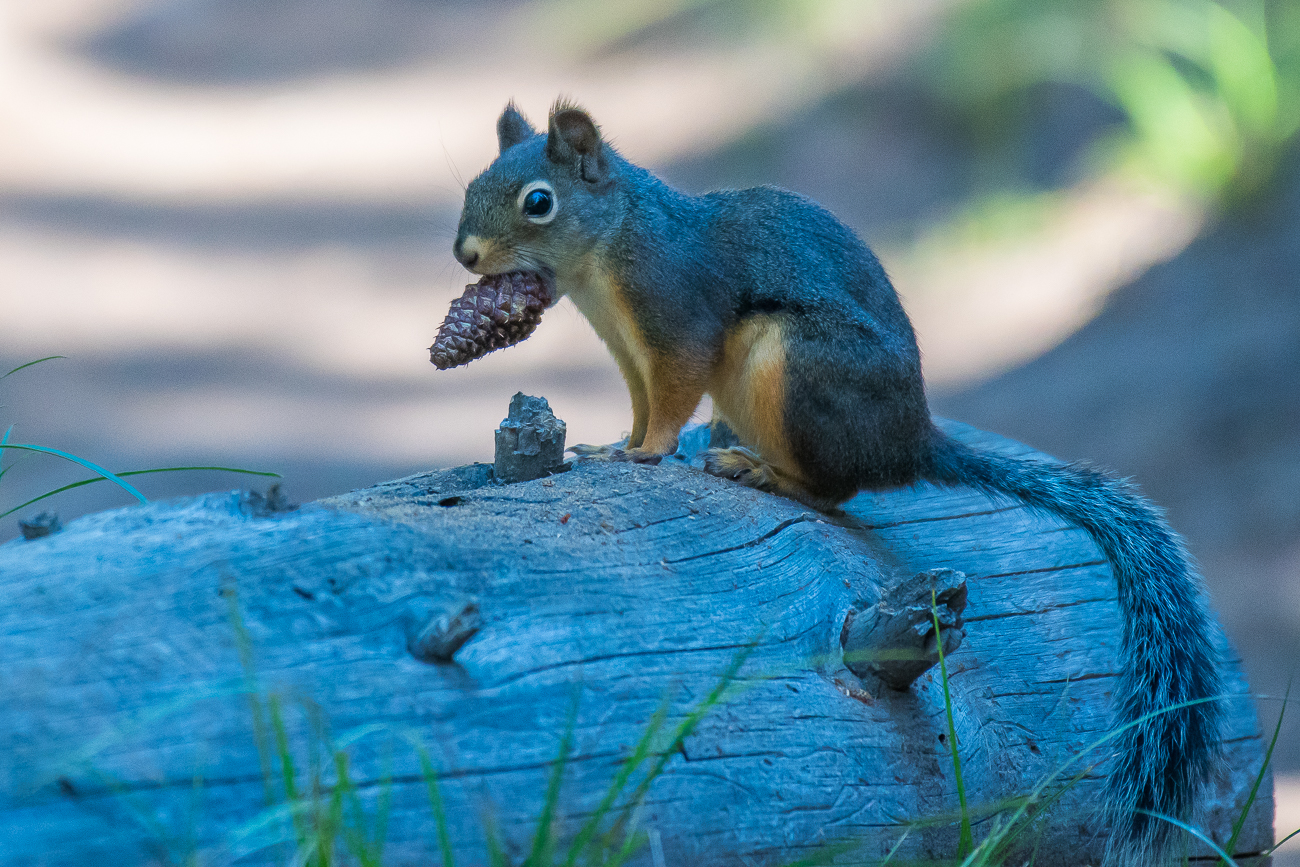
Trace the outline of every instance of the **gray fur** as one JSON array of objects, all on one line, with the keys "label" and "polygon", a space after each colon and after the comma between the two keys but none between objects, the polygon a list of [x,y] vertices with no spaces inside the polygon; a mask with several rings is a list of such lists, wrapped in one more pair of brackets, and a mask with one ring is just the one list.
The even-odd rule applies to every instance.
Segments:
[{"label": "gray fur", "polygon": [[[958,445],[934,427],[926,401],[915,334],[880,261],[850,229],[810,199],[769,187],[692,196],[678,191],[618,155],[584,111],[568,104],[556,104],[545,135],[534,135],[507,148],[468,188],[456,248],[468,234],[491,238],[513,252],[502,270],[529,268],[553,275],[560,295],[583,278],[574,263],[596,260],[614,276],[650,349],[670,358],[718,358],[727,332],[750,315],[780,316],[786,351],[785,431],[808,489],[794,493],[806,502],[839,504],[861,489],[891,488],[928,480],[1009,495],[1078,524],[1093,537],[1113,566],[1127,625],[1122,650],[1124,672],[1115,702],[1117,722],[1127,729],[1117,738],[1106,809],[1112,821],[1111,862],[1150,865],[1166,857],[1171,826],[1137,810],[1186,817],[1215,764],[1219,750],[1219,661],[1212,649],[1212,626],[1201,604],[1199,584],[1180,541],[1155,509],[1126,484],[1086,468],[996,457]],[[532,226],[519,216],[515,199],[523,185],[540,177],[553,184],[561,206],[554,222]],[[1200,704],[1166,711],[1186,700]]]}]

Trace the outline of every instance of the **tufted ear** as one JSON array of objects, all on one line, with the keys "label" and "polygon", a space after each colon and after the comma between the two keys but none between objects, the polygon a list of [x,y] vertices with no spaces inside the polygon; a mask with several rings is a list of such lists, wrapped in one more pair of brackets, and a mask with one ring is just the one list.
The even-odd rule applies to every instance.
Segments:
[{"label": "tufted ear", "polygon": [[582,109],[566,104],[557,104],[550,115],[547,138],[546,153],[550,161],[571,168],[584,182],[595,183],[605,180],[608,174],[608,167],[599,131],[589,115]]},{"label": "tufted ear", "polygon": [[508,149],[535,135],[536,131],[511,100],[507,105],[497,121],[497,133],[499,148],[499,152],[503,153]]}]

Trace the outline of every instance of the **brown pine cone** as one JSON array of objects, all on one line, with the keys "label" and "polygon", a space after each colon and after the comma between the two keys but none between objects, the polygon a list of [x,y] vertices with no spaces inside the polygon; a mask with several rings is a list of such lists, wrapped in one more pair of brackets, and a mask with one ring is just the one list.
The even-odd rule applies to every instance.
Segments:
[{"label": "brown pine cone", "polygon": [[476,284],[468,285],[463,295],[453,301],[430,350],[430,360],[438,369],[446,369],[468,363],[492,351],[519,343],[529,336],[539,323],[543,312],[553,301],[553,293],[548,281],[535,272],[515,271],[509,273],[483,276]]}]

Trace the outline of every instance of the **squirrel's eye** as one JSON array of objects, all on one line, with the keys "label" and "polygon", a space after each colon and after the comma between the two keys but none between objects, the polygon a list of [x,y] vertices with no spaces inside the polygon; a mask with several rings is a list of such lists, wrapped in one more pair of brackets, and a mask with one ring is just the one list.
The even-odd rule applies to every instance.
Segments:
[{"label": "squirrel's eye", "polygon": [[549,223],[555,216],[557,209],[557,204],[555,192],[552,186],[546,181],[538,180],[527,185],[519,194],[518,205],[523,215],[531,222],[538,224]]},{"label": "squirrel's eye", "polygon": [[553,206],[553,196],[549,191],[542,189],[536,189],[526,194],[523,205],[523,213],[530,217],[543,217],[550,213]]}]

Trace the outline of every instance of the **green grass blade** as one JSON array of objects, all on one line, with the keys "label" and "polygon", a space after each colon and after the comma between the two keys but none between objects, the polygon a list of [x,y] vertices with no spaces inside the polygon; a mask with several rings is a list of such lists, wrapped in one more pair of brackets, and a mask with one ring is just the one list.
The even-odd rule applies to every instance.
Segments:
[{"label": "green grass blade", "polygon": [[912,829],[908,828],[886,855],[877,867],[886,867],[894,857],[910,834]]},{"label": "green grass blade", "polygon": [[301,846],[295,851],[294,856],[287,867],[306,867],[311,864],[318,863],[313,861],[317,854],[318,847],[317,840],[307,840],[305,845]]},{"label": "green grass blade", "polygon": [[275,749],[280,760],[284,792],[286,800],[292,803],[299,799],[296,783],[296,772],[292,754],[290,750],[279,697],[271,694],[267,699],[268,709],[275,741]]},{"label": "green grass blade", "polygon": [[1273,845],[1273,846],[1264,853],[1266,855],[1271,855],[1279,849],[1283,845],[1298,835],[1300,835],[1300,829],[1293,831]]},{"label": "green grass blade", "polygon": [[1230,867],[1239,867],[1236,861],[1206,834],[1187,823],[1176,818],[1153,811],[1138,808],[1135,812],[1163,821],[1183,830],[1208,846],[1223,859],[1220,863],[1225,863]]},{"label": "green grass blade", "polygon": [[33,366],[50,360],[61,359],[65,359],[65,356],[57,355],[46,357],[22,364],[14,368],[8,372],[0,376],[0,380],[20,371]]},{"label": "green grass blade", "polygon": [[572,751],[582,686],[575,687],[561,743],[559,754],[554,764],[548,785],[541,815],[538,820],[531,851],[525,862],[526,867],[549,867],[552,858],[554,841],[553,828],[563,776]]},{"label": "green grass blade", "polygon": [[484,819],[484,829],[489,867],[510,867],[501,842],[499,831],[494,821],[489,816]]},{"label": "green grass blade", "polygon": [[347,752],[332,743],[336,772],[336,792],[342,792],[342,807],[351,814],[351,823],[344,821],[340,811],[340,828],[345,844],[361,867],[381,867],[383,850],[386,838],[389,804],[391,797],[391,763],[386,766],[381,781],[373,822],[368,818],[357,787],[350,775],[350,762]]},{"label": "green grass blade", "polygon": [[958,857],[964,857],[974,849],[973,836],[965,789],[953,714],[945,656],[943,650],[943,637],[937,614],[937,598],[932,588],[932,606],[931,610],[940,669],[945,710],[961,815]]},{"label": "green grass blade", "polygon": [[439,845],[442,855],[442,867],[454,867],[454,857],[449,835],[446,813],[438,781],[438,775],[429,755],[422,745],[417,742],[414,745],[421,764],[422,773],[427,783],[430,805],[434,816]]},{"label": "green grass blade", "polygon": [[[346,846],[362,867],[370,867],[372,860],[370,856],[370,849],[365,831],[365,817],[358,793],[350,777],[350,761],[345,750],[336,749],[333,751],[336,775],[334,795],[338,802],[338,827]],[[345,811],[351,813],[351,822],[345,821]]]},{"label": "green grass blade", "polygon": [[[0,439],[0,446],[7,444],[15,426],[11,424]],[[4,450],[0,448],[0,480],[9,469],[4,467],[2,459],[4,454]],[[6,511],[5,515],[10,514]]]},{"label": "green grass blade", "polygon": [[1060,787],[1044,800],[1038,801],[1038,793],[1022,799],[1018,798],[1012,801],[1018,806],[1023,802],[1027,813],[1029,808],[1037,804],[1039,808],[1023,822],[1009,822],[990,834],[987,839],[992,839],[994,843],[991,850],[993,863],[1001,863],[1007,857],[1012,846],[1020,835],[1033,824],[1034,817],[1044,813],[1069,791],[1079,784],[1096,766],[1092,765],[1085,768],[1078,773],[1067,783]]},{"label": "green grass blade", "polygon": [[[820,846],[817,851],[796,861],[781,865],[781,867],[826,867],[834,864],[836,858],[842,855],[847,855],[854,847],[850,842],[839,842],[835,844]],[[891,859],[899,844],[896,844],[877,867],[882,867]]]},{"label": "green grass blade", "polygon": [[[1253,783],[1244,807],[1233,825],[1233,832],[1224,847],[1229,855],[1235,855],[1235,846],[1263,780],[1270,765],[1273,752],[1279,737],[1292,684],[1288,684],[1274,732],[1265,754],[1261,768]],[[1226,863],[1221,860],[1218,865]]]},{"label": "green grass blade", "polygon": [[632,775],[650,754],[653,744],[667,717],[671,702],[669,696],[665,695],[664,699],[649,721],[632,753],[621,765],[601,802],[574,839],[566,856],[564,867],[574,867],[579,856],[594,838],[600,823],[610,811]]},{"label": "green grass blade", "polygon": [[[185,467],[173,467],[121,472],[115,475],[121,478],[147,474],[190,471],[217,471],[277,478],[282,478],[278,473],[217,466],[189,466]],[[107,480],[102,475],[68,484],[40,495],[8,510],[0,513],[0,519],[35,503],[63,492]]]},{"label": "green grass blade", "polygon": [[[1224,700],[1225,696],[1213,696],[1179,702],[1151,712],[1108,732],[1077,752],[1040,780],[1028,796],[1024,796],[1020,805],[1008,820],[1009,826],[1021,820],[1044,791],[1069,768],[1100,747],[1116,739],[1128,730],[1142,725],[1159,715],[1204,703]],[[972,862],[973,855],[963,863],[963,867]]]},{"label": "green grass blade", "polygon": [[600,867],[618,867],[640,848],[643,843],[647,841],[647,835],[642,831],[633,828],[624,838],[622,845],[614,857]]},{"label": "green grass blade", "polygon": [[190,867],[198,867],[199,863],[198,854],[200,844],[198,822],[205,793],[204,766],[201,754],[196,756],[195,767],[192,777],[188,807],[186,845],[186,849],[188,853],[185,863]]},{"label": "green grass blade", "polygon": [[272,750],[261,700],[261,691],[257,679],[252,640],[243,622],[238,600],[237,586],[233,580],[227,580],[221,591],[227,600],[229,618],[235,637],[235,642],[244,676],[245,688],[252,721],[255,745],[258,751],[260,769],[262,774],[265,799],[268,806],[275,804],[271,758]]},{"label": "green grass blade", "polygon": [[[307,813],[308,807],[304,801],[294,805],[279,804],[260,810],[255,816],[226,832],[225,841],[226,848],[231,854],[230,861],[238,861],[253,854],[287,842],[282,833],[273,835],[269,833],[272,829],[280,831],[287,826],[292,827],[294,814]],[[280,863],[284,859],[277,859],[276,863]]]},{"label": "green grass blade", "polygon": [[64,451],[52,448],[27,444],[14,444],[4,443],[0,445],[0,450],[12,449],[36,452],[54,455],[78,464],[114,483],[143,503],[149,502],[146,497],[119,476],[91,462]]},{"label": "green grass blade", "polygon": [[[641,843],[648,842],[648,835],[639,826],[643,807],[643,803],[637,803],[634,811],[631,815],[619,849],[612,855],[599,861],[592,861],[593,867],[618,867],[640,848]],[[611,848],[607,842],[607,850]]]},{"label": "green grass blade", "polygon": [[346,832],[344,825],[344,800],[348,792],[347,759],[346,753],[337,750],[333,756],[336,767],[337,781],[332,790],[326,811],[318,833],[322,843],[323,867],[334,863],[334,854],[340,834]]},{"label": "green grass blade", "polygon": [[374,837],[372,845],[373,856],[370,867],[381,867],[383,854],[386,843],[393,796],[393,781],[391,747],[391,743],[386,761],[383,775],[381,779],[379,795],[377,799],[374,821]]},{"label": "green grass blade", "polygon": [[[286,803],[292,806],[302,803],[297,786],[297,775],[292,753],[289,746],[286,727],[279,697],[275,695],[269,695],[266,700],[268,713],[274,738],[274,749],[280,760],[283,787]],[[301,812],[293,811],[291,815],[295,836],[301,849],[303,841],[309,837],[309,823]]]},{"label": "green grass blade", "polygon": [[[659,754],[654,764],[640,782],[625,806],[619,818],[606,836],[610,837],[626,824],[632,810],[642,803],[651,785],[663,771],[670,759],[680,751],[685,740],[709,711],[716,706],[762,638],[761,632],[758,637],[738,651],[709,694],[683,720],[675,730],[669,743]],[[608,867],[621,862],[622,858],[616,858]]]}]

